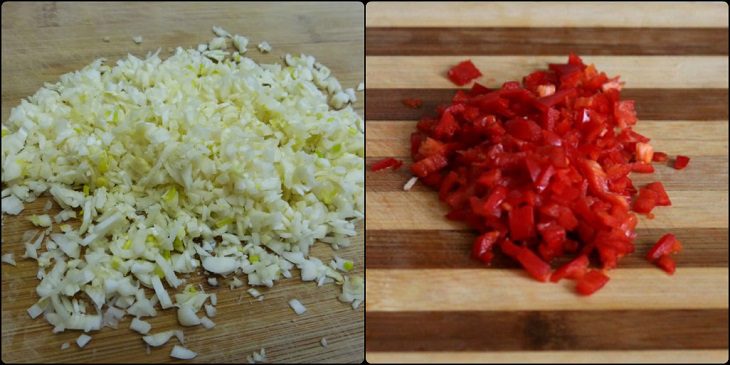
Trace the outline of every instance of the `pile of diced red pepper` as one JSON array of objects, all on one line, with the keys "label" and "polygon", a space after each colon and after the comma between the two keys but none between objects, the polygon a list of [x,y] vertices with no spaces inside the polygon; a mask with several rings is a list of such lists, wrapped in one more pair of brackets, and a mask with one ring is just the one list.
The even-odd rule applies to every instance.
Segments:
[{"label": "pile of diced red pepper", "polygon": [[[531,276],[541,281],[558,281],[564,278],[577,280],[576,290],[586,296],[603,287],[609,279],[604,270],[613,269],[622,257],[635,251],[637,217],[632,211],[649,215],[654,207],[672,205],[662,183],[655,182],[636,190],[628,173],[650,173],[655,170],[651,163],[668,159],[665,153],[654,153],[648,139],[631,129],[637,123],[634,101],[621,99],[622,82],[584,63],[578,56],[571,54],[566,64],[550,64],[549,69],[536,71],[524,77],[522,83],[515,81],[505,82],[500,89],[490,89],[476,83],[469,89],[457,91],[450,105],[437,108],[438,117],[423,117],[411,137],[412,172],[426,185],[438,190],[440,199],[449,207],[448,219],[464,222],[480,233],[473,245],[472,256],[488,264],[493,259],[495,248],[519,262]],[[678,252],[682,245],[672,234],[662,237],[646,258],[671,274],[675,266],[669,255]],[[462,86],[482,74],[470,61],[464,61],[450,70],[447,77]],[[559,257],[573,257],[572,261],[553,271],[549,263]],[[679,156],[675,162],[676,169],[686,167],[685,156]],[[600,269],[591,267],[591,257],[600,263]]]}]

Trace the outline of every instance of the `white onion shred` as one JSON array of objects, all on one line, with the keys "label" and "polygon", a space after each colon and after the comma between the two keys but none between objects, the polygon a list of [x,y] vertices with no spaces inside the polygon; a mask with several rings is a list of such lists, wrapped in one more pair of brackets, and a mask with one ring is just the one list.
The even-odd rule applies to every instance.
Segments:
[{"label": "white onion shred", "polygon": [[404,191],[408,191],[412,189],[412,188],[415,184],[419,178],[414,176],[409,179],[403,187]]},{"label": "white onion shred", "polygon": [[323,337],[320,341],[321,346],[326,348],[328,346],[327,339]]},{"label": "white onion shred", "polygon": [[196,357],[197,355],[198,354],[184,347],[179,346],[175,345],[172,350],[170,354],[171,357],[179,359],[192,359]]},{"label": "white onion shred", "polygon": [[169,331],[161,332],[157,334],[144,336],[143,339],[147,344],[154,347],[158,347],[164,345],[176,332],[171,330]]},{"label": "white onion shred", "polygon": [[69,348],[70,346],[71,345],[67,342],[64,342],[61,346],[61,350],[65,350]]},{"label": "white onion shred", "polygon": [[85,334],[83,334],[79,336],[76,341],[77,345],[81,348],[85,347],[91,339],[91,337]]},{"label": "white onion shred", "polygon": [[299,300],[295,299],[293,299],[288,302],[290,306],[295,312],[298,316],[299,315],[303,314],[306,310],[306,309]]},{"label": "white onion shred", "polygon": [[16,262],[14,259],[14,254],[12,253],[6,253],[1,256],[1,261],[4,263],[10,264],[11,265],[16,266]]},{"label": "white onion shred", "polygon": [[201,318],[200,321],[201,324],[204,328],[209,329],[213,328],[215,325],[215,323],[207,317],[205,317],[205,316]]},{"label": "white onion shred", "polygon": [[130,329],[131,329],[142,334],[148,334],[151,328],[151,323],[141,320],[137,318],[133,318],[130,325]]}]

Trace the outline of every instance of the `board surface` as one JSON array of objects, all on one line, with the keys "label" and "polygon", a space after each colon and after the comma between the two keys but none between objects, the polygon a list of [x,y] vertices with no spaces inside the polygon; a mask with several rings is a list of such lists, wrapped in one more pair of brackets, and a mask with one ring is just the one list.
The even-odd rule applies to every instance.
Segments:
[{"label": "board surface", "polygon": [[[329,67],[345,88],[355,88],[364,78],[364,7],[358,3],[337,4],[267,3],[92,3],[3,3],[2,8],[2,121],[6,120],[12,107],[18,105],[21,99],[31,95],[46,82],[55,82],[61,74],[79,69],[102,56],[112,63],[129,53],[141,57],[161,47],[161,57],[170,56],[169,47],[193,47],[214,37],[211,26],[221,26],[230,32],[247,36],[250,40],[248,56],[260,62],[273,62],[286,53],[308,53]],[[233,290],[212,288],[205,282],[205,292],[217,292],[218,302],[215,328],[206,331],[203,327],[185,328],[186,346],[199,354],[193,362],[226,362],[243,363],[252,352],[265,347],[268,362],[312,362],[349,363],[362,361],[364,348],[364,308],[354,309],[336,299],[340,286],[328,285],[318,288],[311,282],[304,283],[297,279],[279,281],[273,288],[261,290],[265,297],[263,302],[254,301],[245,291],[248,286]],[[31,214],[42,214],[47,198],[41,197],[17,217],[6,217],[2,231],[2,253],[14,252],[18,267],[2,264],[2,362],[171,362],[170,350],[177,341],[172,339],[164,347],[152,349],[148,356],[140,336],[128,328],[131,318],[127,315],[116,331],[108,328],[92,333],[92,341],[82,350],[74,342],[81,332],[71,331],[53,335],[49,324],[41,319],[31,320],[26,311],[37,299],[35,292],[37,264],[33,261],[20,259],[23,252],[21,237],[26,230],[33,228],[26,218]],[[327,263],[334,254],[355,260],[354,274],[363,275],[364,240],[361,228],[351,247],[333,251],[324,245],[316,245],[312,252]],[[153,333],[179,327],[173,310],[167,310],[151,320]],[[292,298],[298,298],[308,309],[304,315],[296,316],[287,303]],[[262,55],[254,47],[264,39],[274,47],[271,54]],[[363,115],[362,93],[358,93],[357,112]],[[144,42],[137,46],[131,39],[139,34]],[[195,283],[204,281],[198,274],[189,280]],[[61,351],[60,346],[69,341],[71,348]],[[325,348],[319,344],[324,336],[329,345]]]},{"label": "board surface", "polygon": [[[639,122],[636,129],[651,138],[655,150],[692,157],[689,167],[681,172],[658,163],[656,174],[632,176],[637,186],[662,180],[674,206],[656,209],[654,220],[639,218],[636,253],[623,259],[605,288],[590,297],[577,297],[569,281],[548,285],[531,280],[513,261],[497,256],[490,268],[468,258],[474,234],[461,225],[444,219],[445,209],[434,192],[417,183],[411,191],[401,189],[411,175],[406,167],[397,171],[367,172],[366,250],[367,260],[366,359],[372,363],[395,362],[726,362],[728,358],[728,23],[727,4],[653,3],[448,3],[371,3],[367,5],[366,36],[367,103],[366,108],[366,154],[368,167],[383,157],[396,157],[410,163],[409,137],[423,113],[433,113],[437,105],[448,103],[456,88],[444,75],[451,65],[470,58],[485,75],[477,81],[493,88],[552,62],[564,62],[571,50],[610,75],[620,74],[626,82],[623,97],[636,100]],[[677,272],[670,277],[644,260],[643,254],[666,232],[674,232],[685,246],[677,258]],[[400,102],[405,98],[423,98],[422,109],[408,109]]]}]

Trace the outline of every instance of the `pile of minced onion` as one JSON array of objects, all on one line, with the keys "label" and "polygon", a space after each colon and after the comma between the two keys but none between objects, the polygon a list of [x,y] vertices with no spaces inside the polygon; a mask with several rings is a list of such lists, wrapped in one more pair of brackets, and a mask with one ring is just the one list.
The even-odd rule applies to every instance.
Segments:
[{"label": "pile of minced onion", "polygon": [[[339,299],[357,308],[364,299],[363,278],[347,275],[354,263],[338,257],[327,265],[309,254],[310,247],[319,241],[336,248],[347,246],[364,211],[363,121],[347,104],[355,99],[352,89],[344,91],[328,69],[310,56],[284,56],[285,64],[259,64],[244,56],[248,39],[214,27],[217,38],[194,49],[177,48],[172,57],[162,61],[155,52],[143,60],[131,55],[111,67],[101,59],[78,71],[62,75],[58,83],[48,84],[13,109],[2,129],[2,213],[15,215],[42,193],[49,193],[63,210],[55,216],[41,215],[30,219],[43,230],[27,234],[24,257],[38,260],[38,302],[27,311],[34,318],[42,314],[58,333],[67,329],[89,331],[115,325],[126,314],[134,316],[133,329],[146,335],[151,329],[141,318],[156,315],[156,308],[176,308],[180,325],[214,325],[208,317],[196,314],[204,307],[209,317],[214,315],[215,296],[203,293],[182,276],[203,268],[211,284],[222,280],[234,287],[244,285],[237,277],[245,273],[249,286],[269,286],[299,267],[302,280],[325,284],[333,281],[343,286]],[[152,346],[166,342],[175,333],[171,331],[144,338]],[[234,53],[226,50],[228,44],[238,49]],[[149,298],[144,287],[155,291]],[[68,224],[75,217],[81,224]]]}]

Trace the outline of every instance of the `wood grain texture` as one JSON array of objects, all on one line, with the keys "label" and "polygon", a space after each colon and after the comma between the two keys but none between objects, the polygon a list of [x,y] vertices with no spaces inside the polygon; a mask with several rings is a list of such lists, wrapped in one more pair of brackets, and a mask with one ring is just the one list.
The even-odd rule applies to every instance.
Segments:
[{"label": "wood grain texture", "polygon": [[[424,231],[420,230],[368,230],[366,241],[367,260],[366,267],[370,269],[422,269],[477,268],[488,269],[519,268],[520,264],[503,255],[497,255],[489,266],[471,257],[471,248],[476,236],[475,232],[467,230]],[[676,236],[682,242],[684,249],[681,255],[676,256],[677,266],[681,268],[724,267],[728,267],[728,249],[727,244],[728,228],[692,228],[677,231]],[[620,268],[650,268],[654,267],[643,257],[666,231],[664,228],[656,229],[641,228],[636,230],[638,236],[635,244],[636,254],[624,257],[620,263]],[[567,257],[554,260],[551,264],[556,267],[571,260]],[[592,258],[594,266],[600,267],[597,258]]]},{"label": "wood grain texture", "polygon": [[372,27],[366,29],[366,55],[378,56],[397,55],[462,55],[465,49],[472,55],[565,55],[571,52],[582,55],[723,55],[728,53],[728,33],[726,28],[608,28],[604,27],[588,28],[554,28],[448,27]]},{"label": "wood grain texture", "polygon": [[[728,120],[728,89],[635,89],[629,88],[622,91],[622,96],[630,100],[635,100],[637,113],[640,120]],[[376,89],[370,88],[365,92],[369,101],[366,106],[366,114],[369,121],[388,120],[418,120],[424,115],[433,114],[436,107],[449,102],[457,89]],[[417,109],[403,107],[402,100],[406,98],[420,98],[423,102],[422,108]]]},{"label": "wood grain texture", "polygon": [[[285,53],[309,53],[331,68],[344,87],[354,87],[364,79],[363,5],[359,3],[113,3],[60,3],[3,3],[2,8],[2,121],[6,120],[11,108],[47,82],[54,82],[61,74],[82,68],[98,57],[105,57],[112,63],[130,52],[140,57],[161,47],[161,56],[167,57],[169,47],[192,47],[213,37],[211,26],[219,25],[231,32],[248,36],[253,46],[246,55],[260,62],[274,62]],[[364,355],[364,309],[355,310],[337,300],[340,288],[334,284],[321,287],[295,279],[281,280],[273,288],[261,290],[265,297],[263,302],[254,301],[245,291],[248,285],[235,290],[210,288],[202,275],[194,274],[188,279],[194,283],[203,283],[206,292],[217,292],[219,304],[214,329],[185,328],[186,346],[199,354],[193,362],[245,362],[246,356],[264,347],[269,362],[280,363],[309,362],[360,363]],[[2,264],[2,362],[172,362],[169,354],[176,340],[170,340],[164,347],[152,349],[147,356],[140,335],[128,329],[131,318],[127,316],[119,325],[118,331],[107,328],[91,334],[93,340],[82,350],[73,342],[79,335],[79,331],[69,331],[56,335],[51,333],[51,326],[41,319],[31,320],[26,311],[37,299],[35,292],[37,267],[35,262],[21,259],[23,247],[20,237],[25,230],[32,228],[27,219],[28,214],[39,214],[47,198],[42,197],[28,207],[21,217],[7,217],[4,222],[2,236],[2,253],[14,252],[18,267]],[[364,241],[362,228],[351,246],[334,252],[325,245],[316,245],[312,253],[327,261],[335,254],[355,260],[355,274],[363,275]],[[166,310],[151,320],[153,333],[178,327],[174,310]],[[302,316],[296,316],[287,303],[291,298],[298,298],[309,310]],[[262,55],[254,47],[265,39],[274,47],[271,54]],[[143,35],[144,43],[135,45],[130,38],[136,35]],[[63,342],[71,342],[71,348],[63,351],[59,348]],[[322,337],[327,337],[328,347],[324,349],[319,343]],[[361,115],[364,103],[360,101],[355,106]],[[112,40],[108,43],[101,41],[106,35]]]},{"label": "wood grain texture", "polygon": [[[611,281],[593,296],[583,297],[576,295],[572,289],[575,283],[569,280],[563,280],[556,284],[538,282],[521,269],[368,269],[366,293],[368,299],[367,308],[367,317],[382,312],[425,311],[558,311],[576,310],[589,311],[619,310],[724,309],[727,314],[728,290],[728,268],[678,268],[672,277],[657,268],[619,268],[610,272]],[[727,333],[727,328],[721,320],[716,325]]]},{"label": "wood grain texture", "polygon": [[[548,63],[565,63],[568,56],[471,56],[467,50],[462,56],[366,56],[367,88],[452,88],[453,84],[446,77],[447,69],[466,59],[470,59],[484,75],[476,80],[488,87],[497,87],[506,81],[517,80],[537,69],[545,69]],[[598,69],[611,76],[620,75],[627,88],[728,88],[728,56],[613,56],[587,56],[582,58],[586,64],[595,64]]]},{"label": "wood grain texture", "polygon": [[443,351],[439,352],[429,351],[407,352],[368,352],[365,359],[370,363],[510,363],[584,363],[593,364],[601,362],[608,363],[726,363],[728,359],[728,350],[710,350],[704,349],[702,350],[627,350],[599,351],[594,350],[584,351],[485,351],[481,352],[467,351]]},{"label": "wood grain texture", "polygon": [[663,27],[684,28],[707,27],[728,27],[727,5],[721,2],[709,3],[676,3],[646,2],[580,3],[554,2],[550,3],[538,2],[521,3],[507,2],[430,2],[425,4],[410,2],[372,2],[367,5],[366,27],[482,27],[486,25],[497,27],[629,27],[640,27],[659,28]]},{"label": "wood grain texture", "polygon": [[[728,310],[719,309],[705,311],[689,310],[652,311],[639,310],[575,311],[503,311],[485,312],[481,311],[397,312],[393,313],[381,312],[368,315],[368,327],[365,332],[377,331],[379,335],[366,343],[367,351],[513,351],[526,348],[551,351],[571,350],[645,350],[661,348],[678,349],[722,349],[727,346],[728,334],[717,323],[728,322]],[[489,333],[485,333],[485,328],[490,328]],[[379,330],[385,327],[390,330],[386,331]]]},{"label": "wood grain texture", "polygon": [[[367,298],[366,359],[372,363],[435,362],[561,362],[595,363],[610,362],[723,362],[727,361],[728,265],[728,61],[726,44],[728,20],[725,3],[511,3],[479,2],[391,3],[375,2],[367,5],[367,58],[366,153],[368,166],[385,156],[403,159],[406,165],[397,171],[366,172]],[[498,252],[492,265],[488,268],[468,257],[475,234],[464,226],[444,219],[445,209],[435,193],[418,183],[409,193],[401,189],[410,176],[409,138],[419,117],[433,113],[438,105],[448,104],[457,89],[444,75],[456,63],[470,58],[485,75],[476,81],[493,88],[508,80],[519,80],[531,71],[546,68],[548,62],[563,62],[571,50],[610,75],[621,75],[626,84],[622,97],[636,101],[639,123],[635,129],[651,138],[655,150],[692,157],[691,165],[681,172],[659,163],[655,174],[632,174],[637,187],[655,180],[665,183],[674,206],[655,210],[655,220],[640,218],[635,252],[623,259],[604,289],[588,298],[574,294],[574,283],[540,284]],[[677,273],[671,277],[644,260],[643,255],[658,237],[669,231],[681,236],[685,250],[677,256]],[[421,98],[424,102],[421,109],[409,109],[402,104],[403,98]]]}]

